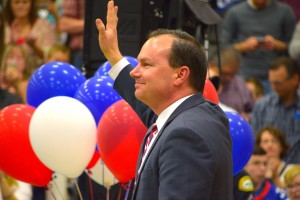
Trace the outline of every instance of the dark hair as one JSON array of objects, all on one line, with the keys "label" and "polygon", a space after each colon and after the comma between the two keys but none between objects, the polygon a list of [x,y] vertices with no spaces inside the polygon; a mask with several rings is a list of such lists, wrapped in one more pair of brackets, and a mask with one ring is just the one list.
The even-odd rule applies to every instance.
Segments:
[{"label": "dark hair", "polygon": [[256,136],[255,144],[258,145],[260,145],[261,141],[261,139],[263,132],[268,131],[278,140],[281,146],[282,150],[280,153],[280,158],[283,158],[286,154],[289,148],[289,145],[286,139],[286,137],[283,131],[278,128],[275,127],[270,125],[271,126],[267,126],[259,130],[259,131]]},{"label": "dark hair", "polygon": [[[9,27],[11,25],[14,19],[13,10],[12,12],[11,4],[12,0],[7,0],[6,4],[5,5],[5,13],[6,19],[8,23]],[[38,18],[37,9],[35,4],[35,0],[30,0],[31,4],[31,8],[29,14],[29,19],[31,24],[35,24],[34,23],[37,19]]]},{"label": "dark hair", "polygon": [[186,32],[178,29],[177,30],[163,29],[159,29],[150,33],[149,38],[150,38],[162,35],[170,35],[174,36],[174,39],[171,48],[169,59],[169,63],[171,67],[177,68],[183,66],[188,66],[190,70],[190,76],[189,81],[192,87],[198,91],[203,92],[207,71],[207,61],[204,49],[202,45],[196,40],[196,38],[190,35]]},{"label": "dark hair", "polygon": [[297,62],[291,58],[286,56],[282,56],[284,57],[281,57],[274,59],[269,68],[269,70],[276,70],[280,68],[280,67],[284,67],[286,69],[288,76],[288,78],[290,78],[295,75],[300,75],[300,70]]},{"label": "dark hair", "polygon": [[253,150],[252,155],[266,155],[267,154],[266,151],[259,146],[257,145],[255,145]]}]

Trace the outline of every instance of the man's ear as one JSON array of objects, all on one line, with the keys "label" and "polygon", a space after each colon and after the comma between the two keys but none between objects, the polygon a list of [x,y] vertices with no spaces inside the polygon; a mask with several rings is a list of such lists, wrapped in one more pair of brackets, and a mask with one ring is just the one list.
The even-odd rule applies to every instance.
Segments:
[{"label": "man's ear", "polygon": [[181,84],[188,80],[190,75],[190,69],[186,66],[182,66],[178,68],[177,68],[175,72],[175,80],[174,84],[177,85]]}]

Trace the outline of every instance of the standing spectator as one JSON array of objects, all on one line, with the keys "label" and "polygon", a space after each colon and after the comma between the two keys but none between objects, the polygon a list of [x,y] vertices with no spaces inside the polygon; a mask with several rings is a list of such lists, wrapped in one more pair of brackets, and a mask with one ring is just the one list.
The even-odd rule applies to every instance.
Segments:
[{"label": "standing spectator", "polygon": [[228,10],[225,15],[221,30],[221,46],[232,46],[240,52],[242,56],[240,72],[243,78],[254,77],[259,78],[264,87],[266,93],[270,91],[270,85],[268,81],[268,67],[270,66],[270,62],[277,57],[287,54],[288,45],[292,37],[296,21],[293,11],[290,6],[276,0],[248,0],[235,5]]},{"label": "standing spectator", "polygon": [[296,28],[293,34],[293,36],[289,46],[289,51],[290,57],[297,61],[300,66],[300,20],[299,20],[296,26]]},{"label": "standing spectator", "polygon": [[256,137],[255,144],[259,146],[266,151],[268,159],[267,169],[266,174],[266,178],[267,178],[273,182],[276,186],[281,188],[284,189],[285,185],[283,180],[284,172],[288,165],[283,159],[286,155],[288,151],[289,146],[286,140],[285,134],[279,129],[273,126],[269,126],[262,128],[258,133]]},{"label": "standing spectator", "polygon": [[284,191],[277,187],[271,182],[265,178],[267,167],[268,158],[265,151],[258,146],[255,146],[254,150],[250,158],[250,159],[244,168],[244,169],[250,176],[253,182],[254,186],[254,190],[253,195],[254,195],[254,199],[263,200],[288,200],[288,198]]},{"label": "standing spectator", "polygon": [[59,21],[59,31],[68,33],[68,47],[70,48],[71,52],[71,58],[72,56],[71,63],[73,65],[81,70],[81,69],[83,62],[83,40],[84,26],[85,4],[85,0],[65,0],[63,1],[62,10],[62,15]]},{"label": "standing spectator", "polygon": [[[300,103],[300,91],[298,88],[300,78],[299,73],[299,68],[296,62],[288,57],[282,57],[274,60],[271,65],[269,69],[269,80],[272,86],[273,92],[265,96],[256,103],[250,120],[254,133],[258,133],[259,130],[265,126],[272,125],[278,128],[283,131],[286,135],[287,140],[292,149],[296,143],[300,141],[300,119],[295,115],[299,113]],[[300,162],[300,154],[296,155],[296,159]],[[295,160],[290,160],[289,158],[289,162],[295,162]],[[290,152],[286,159],[291,156]],[[298,150],[300,146],[296,147]]]},{"label": "standing spectator", "polygon": [[32,62],[37,62],[36,66],[42,65],[44,57],[47,52],[48,48],[55,42],[55,32],[50,23],[45,19],[38,17],[37,11],[34,0],[7,0],[6,4],[5,13],[7,23],[6,36],[6,44],[11,43],[15,43],[21,45],[25,47],[29,53],[29,57]]}]

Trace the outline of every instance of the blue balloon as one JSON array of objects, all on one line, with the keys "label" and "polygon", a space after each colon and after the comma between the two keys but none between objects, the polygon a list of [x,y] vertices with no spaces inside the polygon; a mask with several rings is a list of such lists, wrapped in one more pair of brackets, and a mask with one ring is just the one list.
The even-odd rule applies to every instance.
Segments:
[{"label": "blue balloon", "polygon": [[81,84],[85,82],[86,78],[80,71],[80,70],[68,63],[62,62],[50,62],[41,66],[34,72],[30,78],[28,83],[26,96],[27,104],[32,106],[37,107],[44,101],[52,97],[59,96],[66,96],[73,97],[75,93]]},{"label": "blue balloon", "polygon": [[102,115],[108,107],[117,101],[121,100],[122,99],[120,95],[113,89],[113,81],[110,77],[106,76],[97,76],[89,79],[83,84],[80,86],[74,96],[74,98],[78,100],[84,104],[91,112],[95,120],[95,121],[97,125]]},{"label": "blue balloon", "polygon": [[230,129],[230,133],[232,141],[232,146],[233,168],[233,173],[234,175],[241,171],[247,163],[249,160],[252,154],[254,147],[254,135],[252,129],[250,125],[243,117],[236,113],[230,112],[225,112],[229,120]]},{"label": "blue balloon", "polygon": [[[108,72],[111,68],[111,66],[109,62],[107,61],[101,65],[95,73],[94,77],[95,76],[108,76]],[[136,67],[138,64],[138,60],[136,58],[128,56],[124,56],[133,67]]]}]

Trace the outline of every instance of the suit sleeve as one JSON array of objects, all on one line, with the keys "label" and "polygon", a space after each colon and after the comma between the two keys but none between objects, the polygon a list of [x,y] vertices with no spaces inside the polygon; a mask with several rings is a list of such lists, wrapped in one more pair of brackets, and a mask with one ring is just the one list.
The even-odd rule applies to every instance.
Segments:
[{"label": "suit sleeve", "polygon": [[130,71],[134,68],[130,65],[127,65],[120,73],[116,79],[114,84],[114,88],[120,95],[133,109],[145,125],[147,127],[151,126],[155,121],[157,117],[153,111],[146,105],[137,99],[136,100],[135,93],[135,89],[134,84],[135,86],[135,80],[129,76]]}]

